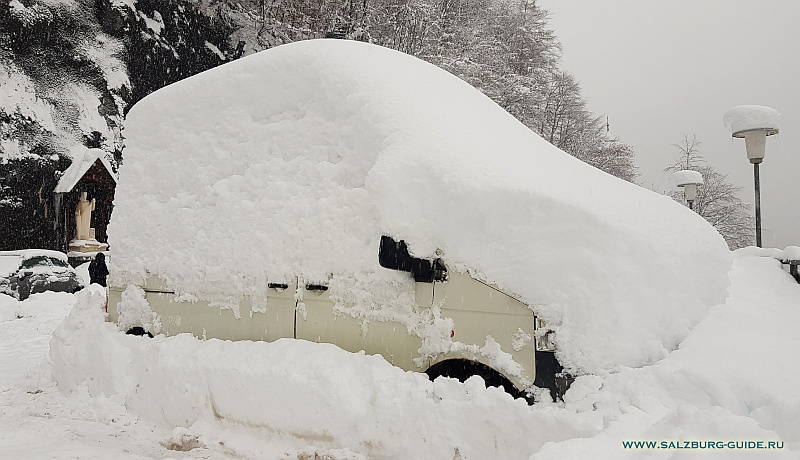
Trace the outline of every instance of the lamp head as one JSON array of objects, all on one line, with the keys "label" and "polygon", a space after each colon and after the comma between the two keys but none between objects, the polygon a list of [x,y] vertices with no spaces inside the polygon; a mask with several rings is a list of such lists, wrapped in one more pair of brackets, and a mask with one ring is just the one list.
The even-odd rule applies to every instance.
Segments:
[{"label": "lamp head", "polygon": [[777,134],[779,130],[780,114],[775,110],[769,107],[752,105],[742,105],[728,109],[723,118],[723,122],[735,138],[744,138],[746,143],[747,156],[751,164],[757,164],[762,162],[765,154],[765,137]]},{"label": "lamp head", "polygon": [[684,197],[687,202],[695,202],[697,195],[697,190],[698,184],[693,183],[689,184],[685,184],[683,187],[684,193]]}]

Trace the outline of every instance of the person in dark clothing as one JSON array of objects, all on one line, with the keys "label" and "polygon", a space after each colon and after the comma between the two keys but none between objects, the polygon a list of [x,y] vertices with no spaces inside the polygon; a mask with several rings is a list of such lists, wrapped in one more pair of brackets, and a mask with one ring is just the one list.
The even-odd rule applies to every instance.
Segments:
[{"label": "person in dark clothing", "polygon": [[98,284],[104,287],[107,287],[106,278],[109,273],[105,261],[105,257],[103,253],[98,253],[88,267],[90,278],[90,284]]}]

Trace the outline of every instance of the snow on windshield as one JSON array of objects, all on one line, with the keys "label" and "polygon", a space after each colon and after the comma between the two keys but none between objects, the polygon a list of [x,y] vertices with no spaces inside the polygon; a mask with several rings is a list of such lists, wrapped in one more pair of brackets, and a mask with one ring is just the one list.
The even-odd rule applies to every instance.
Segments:
[{"label": "snow on windshield", "polygon": [[115,256],[111,265],[112,283],[141,282],[148,271],[163,277],[171,288],[203,298],[257,295],[270,283],[297,277],[370,294],[353,296],[372,309],[391,299],[413,299],[413,285],[406,274],[380,268],[376,257],[383,233],[406,241],[416,257],[433,257],[438,252],[451,270],[466,270],[523,300],[557,329],[558,354],[568,368],[601,373],[619,365],[638,366],[656,361],[675,348],[709,306],[724,302],[731,259],[722,237],[700,217],[674,201],[596,170],[545,142],[478,91],[443,70],[401,53],[357,41],[317,40],[284,45],[199,74],[151,94],[131,109],[126,126],[127,145],[108,236]]},{"label": "snow on windshield", "polygon": [[43,259],[47,264],[47,259],[52,259],[51,263],[63,266],[67,266],[67,256],[63,253],[57,251],[40,249],[25,249],[27,250],[7,251],[0,251],[0,277],[7,276],[17,271],[23,262],[32,259]]}]

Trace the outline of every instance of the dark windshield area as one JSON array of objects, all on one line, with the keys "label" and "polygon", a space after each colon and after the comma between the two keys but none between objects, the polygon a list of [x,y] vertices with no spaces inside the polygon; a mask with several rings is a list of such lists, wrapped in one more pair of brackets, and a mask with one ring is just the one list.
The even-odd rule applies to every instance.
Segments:
[{"label": "dark windshield area", "polygon": [[49,266],[51,265],[48,257],[42,256],[33,257],[25,260],[21,263],[21,268],[32,268],[38,266]]},{"label": "dark windshield area", "polygon": [[49,258],[49,259],[52,264],[52,265],[62,267],[68,267],[68,263],[60,259],[54,258]]}]

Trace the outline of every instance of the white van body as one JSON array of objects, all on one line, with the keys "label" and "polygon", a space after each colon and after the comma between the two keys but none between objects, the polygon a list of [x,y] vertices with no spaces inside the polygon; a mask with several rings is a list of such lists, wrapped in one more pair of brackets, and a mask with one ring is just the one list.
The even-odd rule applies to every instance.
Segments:
[{"label": "white van body", "polygon": [[[640,367],[656,362],[678,346],[710,306],[725,302],[731,258],[724,240],[704,219],[675,201],[597,170],[549,144],[466,82],[426,62],[376,45],[342,40],[312,40],[283,45],[243,58],[165,87],[136,103],[126,117],[126,148],[108,233],[111,252],[109,313],[124,332],[136,326],[154,334],[191,333],[200,338],[274,340],[286,337],[332,343],[354,352],[377,353],[403,369],[463,377],[471,372],[518,392],[545,381],[551,392],[561,364],[569,374],[606,374],[622,367]],[[407,243],[407,258],[380,257],[384,237]]]},{"label": "white van body", "polygon": [[[415,309],[421,318],[453,320],[447,349],[437,353],[422,353],[426,349],[422,335],[402,322],[390,320],[370,320],[348,313],[346,307],[337,306],[325,286],[299,283],[296,277],[291,283],[271,284],[262,300],[245,299],[239,302],[238,309],[218,307],[207,301],[186,301],[169,289],[161,278],[151,275],[141,287],[148,304],[158,318],[159,332],[168,336],[189,333],[201,339],[246,340],[274,341],[285,337],[334,344],[348,351],[382,355],[387,361],[405,370],[423,372],[449,360],[463,360],[481,364],[496,371],[512,384],[516,393],[521,394],[530,389],[536,378],[536,351],[553,353],[552,343],[546,340],[533,340],[537,332],[537,322],[533,311],[525,304],[494,287],[478,280],[466,273],[449,273],[446,280],[414,283]],[[125,307],[121,297],[127,286],[113,286],[109,287],[109,319],[116,323]],[[514,362],[518,367],[498,359],[498,350],[486,350],[487,342],[498,344],[500,353]]]}]

